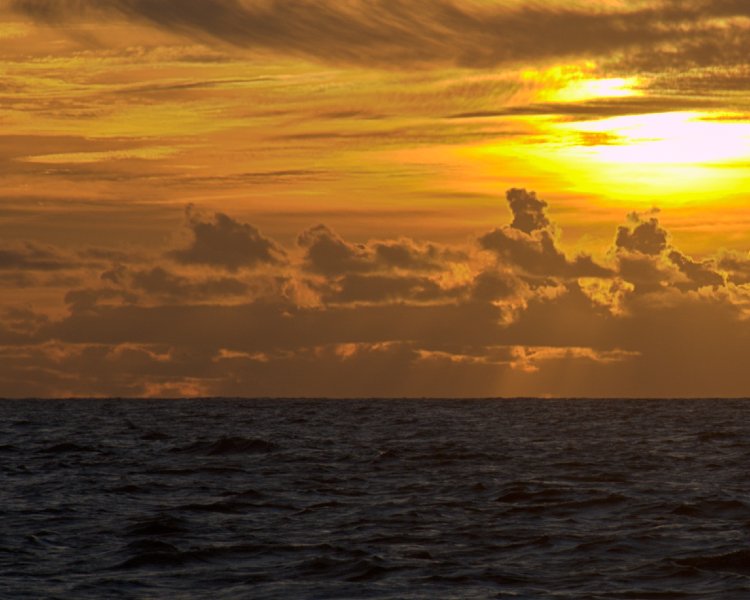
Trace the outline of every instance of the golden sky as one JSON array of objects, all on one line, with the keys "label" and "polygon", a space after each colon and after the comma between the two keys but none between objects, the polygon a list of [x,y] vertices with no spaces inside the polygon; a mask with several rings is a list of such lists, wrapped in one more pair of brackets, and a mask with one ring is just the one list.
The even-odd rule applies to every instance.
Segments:
[{"label": "golden sky", "polygon": [[0,285],[0,396],[747,396],[750,384],[745,363],[750,351],[750,65],[750,3],[738,0],[545,0],[0,0]]}]

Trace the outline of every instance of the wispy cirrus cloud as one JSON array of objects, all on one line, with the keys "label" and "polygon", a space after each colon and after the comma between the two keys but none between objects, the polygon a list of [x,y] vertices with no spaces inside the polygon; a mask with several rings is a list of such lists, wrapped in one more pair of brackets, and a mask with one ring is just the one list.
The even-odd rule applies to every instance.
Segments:
[{"label": "wispy cirrus cloud", "polygon": [[[602,56],[630,50],[642,58],[647,55],[638,51],[669,43],[674,55],[686,61],[710,63],[719,56],[725,61],[741,42],[733,18],[746,17],[750,12],[746,4],[732,0],[640,3],[630,7],[575,5],[553,2],[543,4],[458,2],[450,0],[431,0],[417,4],[403,0],[312,1],[308,0],[218,0],[209,3],[198,0],[10,0],[13,9],[50,24],[111,14],[201,39],[218,41],[240,47],[340,63],[396,68],[408,65],[449,64],[484,68],[510,62],[524,62],[569,56]],[[714,42],[719,37],[730,42],[721,47]],[[665,58],[652,57],[653,64]]]}]

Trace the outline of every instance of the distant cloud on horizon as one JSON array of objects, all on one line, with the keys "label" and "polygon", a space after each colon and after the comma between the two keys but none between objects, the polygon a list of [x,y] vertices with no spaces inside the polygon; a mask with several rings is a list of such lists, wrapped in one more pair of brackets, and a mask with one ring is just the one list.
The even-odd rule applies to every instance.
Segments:
[{"label": "distant cloud on horizon", "polygon": [[154,395],[161,389],[181,389],[188,395],[432,396],[455,395],[740,395],[744,387],[745,357],[750,348],[750,286],[750,257],[725,252],[696,261],[676,249],[654,215],[632,215],[629,224],[618,227],[608,256],[567,258],[556,246],[545,200],[521,188],[507,193],[512,223],[477,237],[474,246],[451,247],[399,238],[352,245],[322,225],[300,234],[300,248],[283,250],[274,240],[262,238],[262,248],[275,248],[287,261],[267,261],[262,272],[234,268],[257,263],[257,228],[224,215],[187,219],[189,232],[203,226],[230,234],[201,236],[200,258],[232,256],[231,261],[184,261],[176,273],[156,254],[147,262],[129,264],[126,256],[115,254],[116,262],[98,267],[99,279],[67,292],[68,315],[56,316],[20,309],[7,310],[0,332],[0,378],[5,396]]}]

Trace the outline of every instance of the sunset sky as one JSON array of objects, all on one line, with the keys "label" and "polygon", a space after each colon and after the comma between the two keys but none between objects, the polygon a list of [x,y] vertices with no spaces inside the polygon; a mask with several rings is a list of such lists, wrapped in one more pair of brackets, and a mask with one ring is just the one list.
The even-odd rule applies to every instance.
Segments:
[{"label": "sunset sky", "polygon": [[732,0],[0,0],[0,285],[0,396],[595,396],[748,396],[750,387],[750,2]]}]

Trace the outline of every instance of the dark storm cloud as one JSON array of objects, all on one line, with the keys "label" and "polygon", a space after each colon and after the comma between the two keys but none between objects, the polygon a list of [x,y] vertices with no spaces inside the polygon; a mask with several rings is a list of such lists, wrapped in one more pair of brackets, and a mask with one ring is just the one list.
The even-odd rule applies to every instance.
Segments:
[{"label": "dark storm cloud", "polygon": [[245,48],[272,51],[339,63],[378,65],[395,68],[405,65],[443,63],[485,68],[505,62],[577,56],[596,56],[670,43],[676,52],[691,52],[701,58],[723,52],[719,44],[710,44],[711,37],[728,37],[727,29],[703,21],[711,18],[750,15],[750,7],[740,2],[662,2],[633,9],[589,10],[533,3],[515,7],[441,0],[416,3],[408,0],[333,1],[287,0],[85,0],[9,0],[12,8],[49,23],[115,14],[183,34],[214,40]]},{"label": "dark storm cloud", "polygon": [[187,248],[170,252],[169,256],[181,264],[206,265],[225,268],[232,271],[245,267],[253,267],[261,265],[277,265],[285,260],[285,252],[273,241],[263,236],[258,229],[251,225],[239,222],[222,213],[216,213],[212,220],[205,220],[188,209],[188,225],[191,230],[193,239]]}]

